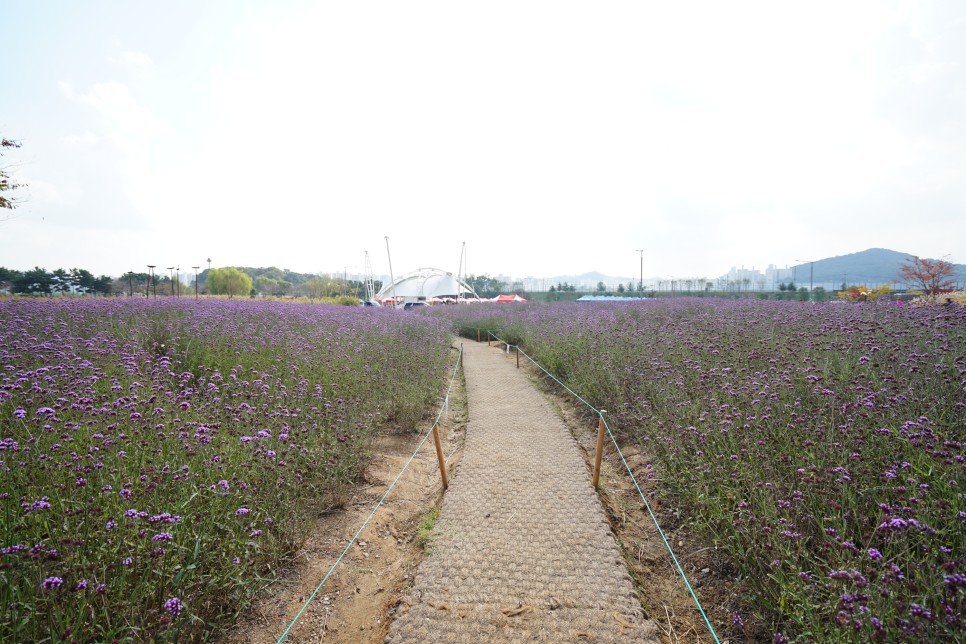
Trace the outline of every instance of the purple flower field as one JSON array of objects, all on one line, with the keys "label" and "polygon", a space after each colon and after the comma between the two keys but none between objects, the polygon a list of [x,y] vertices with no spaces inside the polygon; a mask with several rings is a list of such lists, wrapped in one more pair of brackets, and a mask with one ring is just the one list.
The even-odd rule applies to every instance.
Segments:
[{"label": "purple flower field", "polygon": [[966,307],[901,307],[888,303],[858,305],[683,299],[626,304],[583,303],[447,309],[439,313],[470,338],[480,326],[516,343],[593,405],[605,409],[623,444],[639,444],[652,459],[645,469],[663,503],[679,509],[691,528],[725,555],[743,590],[740,609],[729,623],[715,624],[721,634],[755,637],[763,631],[776,641],[960,641],[966,626]]},{"label": "purple flower field", "polygon": [[10,641],[202,638],[224,626],[272,578],[300,544],[313,517],[335,503],[366,466],[373,434],[388,424],[413,429],[436,407],[451,344],[448,328],[441,320],[377,310],[243,301],[39,300],[0,302],[0,641]]}]

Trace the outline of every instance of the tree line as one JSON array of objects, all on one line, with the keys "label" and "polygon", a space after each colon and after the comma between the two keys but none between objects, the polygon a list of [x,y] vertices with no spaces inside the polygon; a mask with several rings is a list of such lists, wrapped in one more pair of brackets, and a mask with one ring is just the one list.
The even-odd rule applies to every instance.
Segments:
[{"label": "tree line", "polygon": [[38,294],[47,295],[73,293],[86,294],[111,294],[115,280],[110,276],[104,275],[96,277],[86,269],[72,268],[68,270],[59,268],[51,272],[39,267],[30,270],[22,271],[0,267],[0,289],[19,294]]}]

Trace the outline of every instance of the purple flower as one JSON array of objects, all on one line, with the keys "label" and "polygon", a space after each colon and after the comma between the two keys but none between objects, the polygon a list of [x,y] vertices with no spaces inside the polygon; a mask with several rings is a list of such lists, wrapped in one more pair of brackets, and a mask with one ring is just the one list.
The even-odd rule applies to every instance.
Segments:
[{"label": "purple flower", "polygon": [[882,555],[880,551],[874,548],[868,548],[868,554],[869,558],[874,561],[878,561],[882,559]]},{"label": "purple flower", "polygon": [[86,579],[81,579],[77,584],[74,589],[76,591],[84,590],[88,587],[88,583]]},{"label": "purple flower", "polygon": [[159,541],[169,541],[173,539],[173,535],[168,532],[162,532],[157,534],[152,537],[152,541],[158,542]]},{"label": "purple flower", "polygon": [[172,597],[165,602],[164,607],[167,612],[173,616],[178,617],[184,609],[184,605],[178,597]]},{"label": "purple flower", "polygon": [[49,497],[45,496],[31,504],[28,511],[32,511],[46,509],[48,509],[52,506],[49,502]]},{"label": "purple flower", "polygon": [[59,577],[53,576],[55,577],[49,577],[43,580],[41,587],[46,590],[47,589],[51,589],[59,587],[63,584],[63,579]]},{"label": "purple flower", "polygon": [[944,583],[952,588],[966,588],[966,574],[960,573],[955,573],[951,575],[944,576]]},{"label": "purple flower", "polygon": [[26,414],[25,410],[19,408],[14,411],[14,417],[18,419],[23,419],[26,415]]},{"label": "purple flower", "polygon": [[235,516],[242,516],[246,515],[250,513],[250,509],[243,507],[241,507],[235,511]]}]

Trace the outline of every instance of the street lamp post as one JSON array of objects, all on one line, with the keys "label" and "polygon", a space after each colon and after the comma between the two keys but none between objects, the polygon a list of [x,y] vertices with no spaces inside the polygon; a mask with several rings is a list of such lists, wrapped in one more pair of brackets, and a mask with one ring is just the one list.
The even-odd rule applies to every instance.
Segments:
[{"label": "street lamp post", "polygon": [[173,272],[175,267],[173,265],[172,267],[168,267],[169,273],[169,277],[171,288],[171,295],[174,296],[174,283]]},{"label": "street lamp post", "polygon": [[638,249],[635,251],[640,253],[640,270],[639,293],[639,298],[643,300],[643,255],[644,249]]},{"label": "street lamp post", "polygon": [[176,278],[177,292],[177,296],[180,297],[180,288],[181,284],[180,279],[180,266],[177,266],[175,274]]},{"label": "street lamp post", "polygon": [[129,271],[125,274],[127,274],[129,281],[129,297],[133,297],[133,271]]},{"label": "street lamp post", "polygon": [[198,270],[201,266],[193,266],[192,268],[194,269],[195,273],[195,289],[196,299],[198,299]]},{"label": "street lamp post", "polygon": [[156,267],[156,265],[146,265],[149,269],[149,277],[146,294],[146,297],[150,295],[152,282],[154,283],[154,294],[156,298],[156,280],[154,277],[154,270]]}]

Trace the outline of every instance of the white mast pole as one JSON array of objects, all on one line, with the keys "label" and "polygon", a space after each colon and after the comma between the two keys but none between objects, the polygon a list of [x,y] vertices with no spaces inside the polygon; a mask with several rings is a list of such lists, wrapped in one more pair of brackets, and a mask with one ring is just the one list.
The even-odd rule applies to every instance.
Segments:
[{"label": "white mast pole", "polygon": [[398,302],[396,301],[395,286],[394,278],[392,269],[390,249],[389,248],[389,237],[385,236],[390,273],[391,283],[391,289],[393,300],[393,305],[395,309],[398,305]]}]

